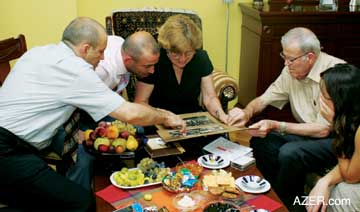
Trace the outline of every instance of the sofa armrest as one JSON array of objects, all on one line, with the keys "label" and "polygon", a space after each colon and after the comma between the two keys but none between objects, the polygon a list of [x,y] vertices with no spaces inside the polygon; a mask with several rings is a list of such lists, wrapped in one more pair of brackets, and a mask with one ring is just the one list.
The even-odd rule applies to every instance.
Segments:
[{"label": "sofa armrest", "polygon": [[222,107],[225,112],[227,112],[228,108],[228,102],[234,99],[238,96],[238,85],[235,79],[226,73],[219,70],[215,69],[213,73],[213,79],[215,91],[221,103]]}]

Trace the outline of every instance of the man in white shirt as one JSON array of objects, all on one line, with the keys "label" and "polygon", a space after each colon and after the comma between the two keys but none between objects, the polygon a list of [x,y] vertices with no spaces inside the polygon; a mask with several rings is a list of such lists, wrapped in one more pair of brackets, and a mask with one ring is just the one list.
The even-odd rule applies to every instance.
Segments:
[{"label": "man in white shirt", "polygon": [[[95,72],[108,87],[120,94],[127,87],[132,74],[138,77],[142,78],[154,73],[154,65],[158,62],[160,54],[159,46],[157,42],[151,34],[145,31],[139,31],[130,35],[124,40],[122,37],[113,35],[108,36],[107,42],[107,46],[104,52],[104,57],[95,68]],[[81,111],[80,129],[85,130],[91,128],[95,128],[97,124],[88,114]],[[110,122],[114,120],[112,117],[106,117],[100,121]],[[131,94],[126,92],[129,101],[132,101]],[[138,131],[143,131],[143,128],[137,126]]]},{"label": "man in white shirt", "polygon": [[50,168],[39,156],[39,152],[50,146],[52,138],[77,107],[90,114],[95,121],[99,120],[108,115],[116,119],[133,124],[144,126],[158,124],[185,129],[185,122],[178,116],[170,112],[151,108],[138,104],[125,101],[122,97],[107,87],[95,73],[94,69],[102,58],[107,42],[107,36],[104,28],[97,22],[89,18],[79,17],[72,21],[65,29],[62,40],[58,45],[53,44],[34,48],[25,53],[17,62],[0,89],[0,202],[22,211],[94,211],[95,202],[92,192],[85,189],[78,184],[60,175]]},{"label": "man in white shirt", "polygon": [[291,207],[296,196],[300,197],[303,193],[305,175],[310,172],[314,172],[319,171],[336,164],[337,160],[331,149],[332,139],[330,135],[330,124],[320,114],[320,85],[320,73],[333,66],[339,63],[345,63],[345,61],[329,55],[321,51],[320,43],[315,34],[308,29],[304,28],[294,28],[288,32],[282,37],[281,42],[283,50],[280,55],[284,60],[285,66],[280,75],[261,96],[254,99],[242,110],[238,108],[233,109],[228,113],[232,119],[231,123],[237,123],[238,127],[245,125],[253,115],[265,109],[267,105],[271,105],[280,109],[289,101],[293,116],[300,123],[291,123],[272,120],[263,120],[250,126],[252,128],[258,128],[258,130],[250,131],[253,137],[250,142],[250,146],[254,149],[254,155],[257,162],[257,166],[262,173],[271,183],[279,196],[288,207]]},{"label": "man in white shirt", "polygon": [[126,87],[129,81],[131,72],[138,77],[142,78],[154,73],[154,66],[158,61],[160,53],[159,51],[159,47],[156,41],[150,33],[144,31],[140,31],[134,33],[124,40],[124,39],[118,36],[108,36],[107,46],[104,53],[104,59],[100,61],[95,70],[98,75],[111,89],[115,90],[119,93]]}]

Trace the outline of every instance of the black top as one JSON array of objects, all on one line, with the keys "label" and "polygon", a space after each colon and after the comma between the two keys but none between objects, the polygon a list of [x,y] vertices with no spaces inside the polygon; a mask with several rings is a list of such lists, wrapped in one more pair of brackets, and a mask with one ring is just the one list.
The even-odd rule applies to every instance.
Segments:
[{"label": "black top", "polygon": [[184,68],[180,84],[177,81],[174,69],[165,49],[161,49],[159,61],[155,66],[154,74],[139,80],[145,83],[152,84],[154,85],[154,89],[150,97],[149,102],[150,105],[156,107],[168,110],[176,114],[191,113],[201,111],[198,99],[201,91],[201,78],[207,76],[213,72],[213,66],[205,50],[196,50],[196,52],[192,59]]}]

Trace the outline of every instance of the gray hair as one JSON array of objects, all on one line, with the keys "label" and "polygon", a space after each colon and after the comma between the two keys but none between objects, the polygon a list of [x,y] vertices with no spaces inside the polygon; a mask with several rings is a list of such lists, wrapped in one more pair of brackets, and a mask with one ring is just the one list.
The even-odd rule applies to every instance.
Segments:
[{"label": "gray hair", "polygon": [[127,37],[124,42],[122,46],[122,50],[127,54],[131,56],[135,61],[137,61],[145,54],[159,54],[160,50],[159,46],[155,39],[154,38],[150,33],[143,31],[139,31]]},{"label": "gray hair", "polygon": [[317,55],[319,55],[321,50],[320,42],[315,34],[310,30],[306,28],[301,27],[297,27],[290,30],[285,34],[281,37],[281,45],[284,47],[288,46],[294,42],[298,44],[300,49],[305,53],[308,52],[313,52]]},{"label": "gray hair", "polygon": [[70,22],[70,23],[65,29],[62,36],[62,41],[66,43],[69,43],[75,46],[79,44],[84,41],[88,43],[93,47],[97,47],[98,43],[100,39],[101,33],[105,33],[106,35],[106,32],[103,26],[96,21],[90,18],[84,17],[79,17]]}]

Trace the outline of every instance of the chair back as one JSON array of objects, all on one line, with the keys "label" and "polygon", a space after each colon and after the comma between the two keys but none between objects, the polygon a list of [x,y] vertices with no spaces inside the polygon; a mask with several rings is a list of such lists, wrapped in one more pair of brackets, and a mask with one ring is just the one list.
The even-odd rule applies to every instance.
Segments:
[{"label": "chair back", "polygon": [[201,18],[193,11],[189,10],[176,9],[146,8],[139,8],[137,9],[126,9],[116,10],[112,12],[112,17],[108,16],[106,19],[106,23],[108,34],[112,34],[120,36],[124,39],[133,33],[137,31],[146,31],[150,33],[157,39],[158,33],[158,28],[166,21],[168,17],[178,14],[188,15],[202,30]]},{"label": "chair back", "polygon": [[10,61],[16,59],[20,57],[25,53],[27,49],[26,45],[25,36],[21,34],[16,38],[10,38],[3,40],[0,41],[0,86],[2,85],[10,71]]}]

